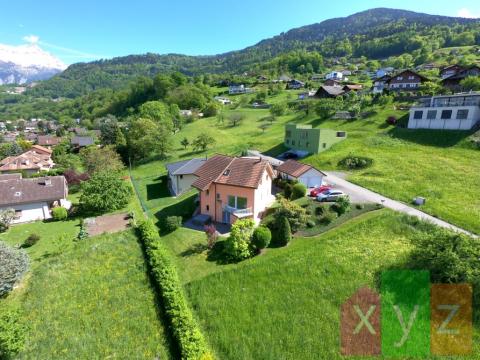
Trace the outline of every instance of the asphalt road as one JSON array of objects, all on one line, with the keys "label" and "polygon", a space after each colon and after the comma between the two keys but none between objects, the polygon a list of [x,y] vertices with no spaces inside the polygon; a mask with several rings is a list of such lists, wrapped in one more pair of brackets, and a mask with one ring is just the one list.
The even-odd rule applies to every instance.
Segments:
[{"label": "asphalt road", "polygon": [[434,217],[415,208],[398,201],[391,199],[350,182],[342,178],[342,174],[330,172],[324,172],[328,175],[325,180],[329,184],[349,195],[350,199],[353,203],[377,203],[381,204],[385,207],[410,215],[415,216],[423,220],[426,220],[439,226],[469,235],[475,238],[478,238],[478,236],[468,231],[449,223]]}]

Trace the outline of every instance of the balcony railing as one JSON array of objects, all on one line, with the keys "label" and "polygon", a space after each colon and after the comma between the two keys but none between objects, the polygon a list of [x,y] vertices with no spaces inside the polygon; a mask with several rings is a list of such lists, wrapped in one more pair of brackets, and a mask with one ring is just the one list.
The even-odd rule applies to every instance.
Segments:
[{"label": "balcony railing", "polygon": [[244,216],[248,216],[253,214],[253,211],[251,207],[250,207],[243,209],[238,209],[227,205],[225,206],[224,207],[224,211],[226,211],[230,213],[240,217]]},{"label": "balcony railing", "polygon": [[480,97],[473,98],[466,98],[462,99],[457,97],[452,97],[454,98],[434,99],[432,102],[431,99],[427,99],[421,100],[417,103],[412,106],[412,108],[435,108],[450,107],[473,106],[480,106]]}]

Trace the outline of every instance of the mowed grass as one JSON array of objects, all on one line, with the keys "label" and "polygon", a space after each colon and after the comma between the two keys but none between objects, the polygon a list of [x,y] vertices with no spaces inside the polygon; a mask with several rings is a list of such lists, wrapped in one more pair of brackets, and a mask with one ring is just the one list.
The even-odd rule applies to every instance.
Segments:
[{"label": "mowed grass", "polygon": [[[202,260],[209,265],[198,266],[202,255],[190,255],[177,243],[182,239],[171,236],[166,240],[177,256],[177,263],[183,265],[181,272],[190,301],[209,341],[220,359],[340,359],[339,318],[341,304],[363,285],[376,289],[376,279],[380,270],[403,261],[410,250],[408,239],[411,234],[406,225],[400,221],[399,215],[386,209],[365,214],[333,230],[316,237],[306,238],[297,238],[286,248],[268,250],[265,254],[235,265],[222,266]],[[477,330],[474,338],[475,350],[471,358],[480,357],[479,335]],[[181,233],[185,242],[189,242],[193,234]]]},{"label": "mowed grass", "polygon": [[170,358],[163,328],[160,321],[153,289],[150,286],[140,246],[132,230],[120,233],[96,237],[79,242],[58,256],[44,261],[32,271],[26,288],[17,290],[10,301],[21,298],[21,308],[24,316],[23,320],[29,327],[25,349],[18,357],[22,359],[77,359],[98,358],[121,359],[166,359]]}]

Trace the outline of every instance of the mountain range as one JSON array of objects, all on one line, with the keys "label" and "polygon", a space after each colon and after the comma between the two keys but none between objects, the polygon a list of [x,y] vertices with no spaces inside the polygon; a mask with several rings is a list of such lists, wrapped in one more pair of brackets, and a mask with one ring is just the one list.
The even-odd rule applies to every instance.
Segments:
[{"label": "mountain range", "polygon": [[41,49],[38,45],[34,44],[15,46],[0,44],[0,85],[7,84],[24,84],[30,82],[48,79],[66,69],[67,66],[51,54]]},{"label": "mountain range", "polygon": [[480,20],[463,18],[432,15],[397,9],[378,8],[357,13],[347,17],[331,19],[319,23],[290,30],[241,50],[216,55],[198,56],[189,56],[178,54],[159,55],[150,53],[142,55],[132,55],[85,63],[73,64],[64,71],[31,90],[31,94],[54,97],[75,97],[102,88],[118,89],[124,87],[135,78],[141,76],[151,77],[158,73],[177,71],[190,75],[210,73],[238,73],[254,69],[280,55],[293,51],[317,51],[326,59],[341,56],[351,56],[378,59],[399,55],[435,45],[439,47],[465,44],[463,39],[457,40],[470,29],[477,33],[477,38],[469,36],[468,42],[480,44]]}]

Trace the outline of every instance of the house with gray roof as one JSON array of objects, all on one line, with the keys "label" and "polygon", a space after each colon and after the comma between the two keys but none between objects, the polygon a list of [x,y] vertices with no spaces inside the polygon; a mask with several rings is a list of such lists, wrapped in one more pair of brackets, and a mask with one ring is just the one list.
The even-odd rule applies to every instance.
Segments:
[{"label": "house with gray roof", "polygon": [[71,203],[67,200],[68,191],[68,187],[64,176],[57,176],[33,178],[26,178],[25,180],[19,172],[14,174],[0,174],[0,210],[11,209],[15,211],[15,217],[12,223],[21,223],[49,219],[52,217],[51,212],[52,207],[62,206],[68,209],[71,207]]},{"label": "house with gray roof", "polygon": [[166,166],[168,173],[169,186],[171,193],[175,196],[181,195],[183,193],[191,189],[191,185],[198,177],[193,173],[199,168],[206,162],[207,158],[192,158],[194,159],[185,160],[173,163],[167,164]]},{"label": "house with gray roof", "polygon": [[89,136],[74,136],[71,140],[71,144],[75,147],[84,147],[89,146],[94,144],[94,140],[93,137]]}]

